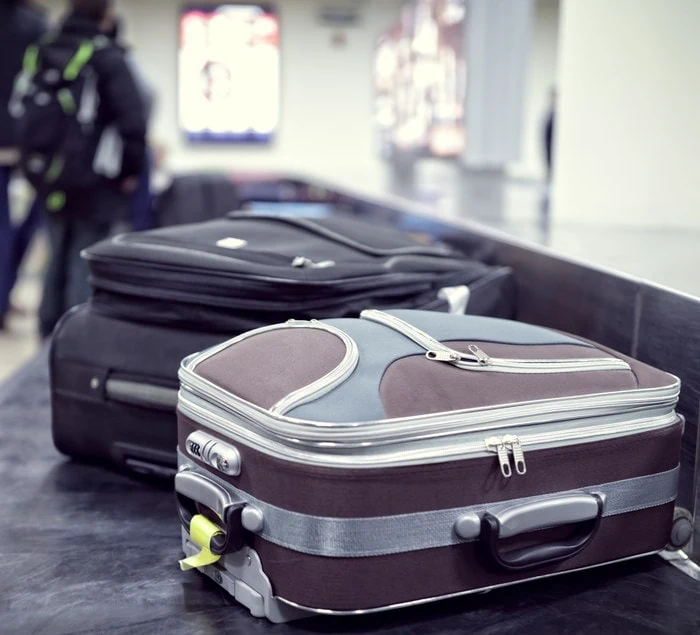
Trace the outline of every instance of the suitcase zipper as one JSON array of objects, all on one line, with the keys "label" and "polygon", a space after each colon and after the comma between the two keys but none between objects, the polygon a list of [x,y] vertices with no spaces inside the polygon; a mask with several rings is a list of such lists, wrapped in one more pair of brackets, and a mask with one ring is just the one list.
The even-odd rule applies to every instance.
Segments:
[{"label": "suitcase zipper", "polygon": [[500,466],[501,472],[505,478],[509,478],[512,474],[512,472],[508,450],[506,447],[504,438],[494,436],[486,439],[485,442],[487,450],[498,453],[497,454]]},{"label": "suitcase zipper", "polygon": [[656,427],[660,421],[667,422],[677,420],[678,416],[674,412],[661,418],[627,422],[601,427],[591,426],[574,430],[535,434],[524,436],[509,434],[500,437],[492,436],[485,440],[487,451],[497,453],[502,475],[506,478],[510,478],[513,472],[510,459],[512,454],[513,464],[516,474],[525,475],[527,470],[523,445],[545,445],[549,448],[549,444],[568,440],[577,441],[605,435],[613,436],[627,432],[642,432]]},{"label": "suitcase zipper", "polygon": [[572,430],[555,431],[528,435],[513,435],[493,436],[463,443],[450,443],[442,446],[410,450],[400,441],[393,444],[394,448],[385,448],[381,454],[370,453],[373,444],[362,444],[358,447],[345,447],[336,443],[317,443],[307,449],[295,439],[271,439],[196,403],[181,392],[178,409],[185,415],[201,425],[277,458],[312,465],[353,468],[394,467],[419,464],[452,461],[493,454],[497,455],[502,474],[506,479],[513,475],[509,456],[514,455],[516,471],[519,475],[527,473],[523,446],[539,446],[544,449],[594,440],[603,440],[623,435],[627,435],[662,429],[677,423],[680,419],[675,412],[623,422],[588,426]]},{"label": "suitcase zipper", "polygon": [[[418,438],[429,438],[450,434],[456,429],[463,431],[521,426],[582,418],[613,416],[628,414],[644,409],[672,408],[678,399],[679,385],[609,394],[605,393],[493,406],[472,410],[450,412],[376,421],[337,423],[304,420],[271,413],[234,395],[192,372],[199,362],[232,344],[227,342],[202,354],[196,354],[184,360],[179,375],[181,383],[180,401],[189,394],[222,409],[238,422],[245,422],[253,428],[264,430],[267,434],[295,440],[299,443],[322,444],[370,446]],[[265,327],[257,332],[271,328]]]},{"label": "suitcase zipper", "polygon": [[468,346],[469,353],[464,353],[450,348],[418,328],[390,314],[376,310],[364,310],[359,317],[386,326],[410,339],[426,350],[426,358],[433,361],[449,363],[463,370],[482,370],[494,372],[519,373],[548,373],[615,370],[630,370],[630,366],[623,360],[612,357],[600,358],[558,359],[513,359],[492,357],[474,344]]},{"label": "suitcase zipper", "polygon": [[523,476],[527,471],[522,443],[519,437],[515,435],[509,434],[501,437],[493,436],[484,441],[488,450],[497,453],[502,475],[506,478],[510,478],[513,472],[511,467],[510,454],[513,454],[513,462],[516,472]]}]

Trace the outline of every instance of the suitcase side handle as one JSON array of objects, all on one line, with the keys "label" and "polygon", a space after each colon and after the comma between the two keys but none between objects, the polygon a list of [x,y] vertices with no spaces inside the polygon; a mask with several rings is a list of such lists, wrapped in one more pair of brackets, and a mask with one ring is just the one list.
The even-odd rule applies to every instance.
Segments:
[{"label": "suitcase side handle", "polygon": [[[511,571],[518,571],[550,564],[568,559],[579,553],[591,542],[599,527],[604,508],[604,499],[602,495],[581,493],[549,498],[506,508],[497,512],[486,512],[481,519],[481,542],[493,562],[501,568]],[[507,550],[503,546],[503,540],[534,531],[569,525],[576,526],[575,532],[571,536],[555,542]]]},{"label": "suitcase side handle", "polygon": [[190,527],[193,516],[202,512],[202,508],[209,510],[215,514],[221,522],[223,532],[212,536],[209,548],[212,553],[217,555],[240,550],[245,544],[244,529],[242,519],[242,515],[246,502],[232,495],[214,481],[201,474],[191,470],[184,470],[177,473],[175,477],[175,491],[179,518],[186,531],[190,534]]}]

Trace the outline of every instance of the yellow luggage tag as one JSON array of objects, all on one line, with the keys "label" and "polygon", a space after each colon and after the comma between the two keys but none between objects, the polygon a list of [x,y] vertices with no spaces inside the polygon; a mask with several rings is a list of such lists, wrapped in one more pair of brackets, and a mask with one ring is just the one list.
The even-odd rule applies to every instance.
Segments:
[{"label": "yellow luggage tag", "polygon": [[216,562],[222,557],[211,552],[210,547],[212,538],[217,535],[222,535],[225,533],[207,518],[200,514],[193,516],[190,522],[190,539],[201,548],[200,552],[179,561],[181,570],[185,571],[194,568],[202,567]]}]

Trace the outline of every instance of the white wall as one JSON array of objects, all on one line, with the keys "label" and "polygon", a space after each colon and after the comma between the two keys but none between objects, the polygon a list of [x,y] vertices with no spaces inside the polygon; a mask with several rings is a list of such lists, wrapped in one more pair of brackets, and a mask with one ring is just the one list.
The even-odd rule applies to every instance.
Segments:
[{"label": "white wall", "polygon": [[531,45],[529,53],[525,95],[522,132],[520,144],[520,159],[509,164],[507,170],[509,175],[519,178],[542,180],[546,176],[546,167],[543,150],[543,126],[550,102],[549,96],[551,88],[556,84],[560,0],[536,0],[532,25]]},{"label": "white wall", "polygon": [[[374,135],[372,69],[375,38],[396,20],[402,0],[341,2],[358,6],[361,20],[357,26],[345,29],[347,44],[342,49],[331,46],[332,29],[317,21],[319,8],[332,4],[335,0],[281,0],[275,3],[280,16],[281,50],[281,118],[275,140],[268,146],[205,144],[189,144],[178,128],[177,83],[177,57],[178,21],[182,3],[175,0],[118,0],[126,22],[126,36],[146,74],[157,86],[159,93],[152,129],[152,138],[168,147],[168,166],[176,170],[194,169],[239,168],[292,169],[330,175],[341,170],[347,174],[360,167],[367,169],[367,163],[379,163]],[[62,6],[61,0],[54,0],[51,5]]]},{"label": "white wall", "polygon": [[669,226],[700,225],[700,162],[698,158],[700,143],[700,39],[697,34],[700,17],[700,2],[692,0],[563,0],[559,50],[559,103],[555,152],[553,218],[626,225]]}]

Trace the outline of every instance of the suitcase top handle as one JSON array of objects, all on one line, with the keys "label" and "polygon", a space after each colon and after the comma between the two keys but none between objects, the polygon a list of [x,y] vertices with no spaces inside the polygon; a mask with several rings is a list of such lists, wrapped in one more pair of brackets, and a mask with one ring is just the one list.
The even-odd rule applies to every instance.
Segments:
[{"label": "suitcase top handle", "polygon": [[[511,507],[495,513],[486,512],[481,519],[481,540],[490,558],[498,567],[511,571],[518,571],[551,564],[570,558],[582,551],[591,541],[597,532],[604,509],[604,496],[599,494],[586,494],[582,493],[554,497],[539,501],[534,501]],[[540,530],[568,525],[575,527],[574,533],[567,538],[554,542],[544,543],[517,549],[505,550],[501,541],[508,538]]]}]

